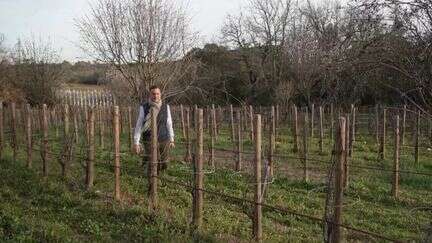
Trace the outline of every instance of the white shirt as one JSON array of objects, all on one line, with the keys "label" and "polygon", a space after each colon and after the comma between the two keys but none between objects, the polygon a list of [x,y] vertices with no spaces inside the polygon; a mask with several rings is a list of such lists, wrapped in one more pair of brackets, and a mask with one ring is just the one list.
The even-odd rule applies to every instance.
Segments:
[{"label": "white shirt", "polygon": [[[145,119],[144,114],[144,109],[142,105],[141,106],[140,104],[139,113],[134,131],[134,143],[135,145],[139,145],[143,128],[144,120]],[[174,142],[174,135],[173,124],[169,105],[167,105],[167,121],[166,123],[169,136],[171,142]]]}]

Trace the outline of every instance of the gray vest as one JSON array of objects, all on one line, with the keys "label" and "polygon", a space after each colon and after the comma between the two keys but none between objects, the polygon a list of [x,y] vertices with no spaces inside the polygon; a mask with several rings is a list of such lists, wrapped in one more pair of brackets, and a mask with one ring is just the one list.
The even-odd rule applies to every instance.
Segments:
[{"label": "gray vest", "polygon": [[[167,125],[168,109],[167,104],[163,103],[161,106],[160,110],[157,117],[158,137],[158,142],[162,142],[166,141],[170,139]],[[147,116],[150,111],[150,106],[148,102],[146,102],[142,104],[142,105],[144,112],[144,117],[148,117]],[[151,127],[148,131],[144,131],[143,136],[144,140],[150,141],[151,139]]]}]

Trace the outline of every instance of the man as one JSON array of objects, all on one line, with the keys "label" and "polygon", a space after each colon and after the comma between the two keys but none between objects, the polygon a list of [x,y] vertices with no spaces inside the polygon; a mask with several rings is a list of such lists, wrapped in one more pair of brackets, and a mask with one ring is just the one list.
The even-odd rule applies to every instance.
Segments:
[{"label": "man", "polygon": [[155,112],[157,116],[158,138],[158,172],[167,169],[167,164],[168,162],[170,149],[174,147],[174,134],[170,109],[169,105],[161,101],[161,89],[157,86],[152,86],[150,89],[150,96],[148,101],[140,105],[138,118],[136,124],[134,132],[134,150],[137,155],[143,150],[140,143],[141,135],[143,136],[144,152],[143,163],[148,165],[150,160],[151,140],[151,108],[155,108]]}]

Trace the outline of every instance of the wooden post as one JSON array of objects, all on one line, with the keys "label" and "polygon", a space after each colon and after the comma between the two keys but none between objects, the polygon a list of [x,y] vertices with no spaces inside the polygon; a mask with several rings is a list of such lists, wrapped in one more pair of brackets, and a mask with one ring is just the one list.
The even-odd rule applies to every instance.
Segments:
[{"label": "wooden post", "polygon": [[187,137],[186,132],[185,124],[184,111],[183,106],[181,103],[180,108],[181,120],[182,134],[184,139],[186,139],[186,135]]},{"label": "wooden post", "polygon": [[399,195],[399,167],[400,147],[400,143],[399,124],[399,115],[396,116],[395,125],[395,135],[394,154],[394,169],[393,174],[392,193],[393,197],[397,199]]},{"label": "wooden post", "polygon": [[190,111],[188,106],[185,110],[186,116],[182,118],[185,119],[185,126],[186,132],[185,136],[186,140],[186,150],[185,159],[184,159],[187,163],[191,163],[192,162],[191,141],[191,135],[190,128],[191,130],[190,123]]},{"label": "wooden post", "polygon": [[[84,114],[85,118],[84,119],[85,131],[89,131],[88,130],[88,125],[87,127],[88,123],[85,121],[88,121],[88,108],[86,105],[84,108]],[[87,132],[85,133],[86,135],[86,142],[88,145],[89,139],[89,135]]]},{"label": "wooden post", "polygon": [[216,137],[217,139],[220,133],[220,131],[222,127],[224,119],[223,112],[222,108],[219,106],[218,105],[216,124]]},{"label": "wooden post", "polygon": [[406,128],[406,121],[407,107],[405,104],[403,107],[402,121],[401,134],[401,144],[402,146],[405,145]]},{"label": "wooden post", "polygon": [[32,166],[32,152],[33,148],[32,143],[32,112],[30,104],[26,104],[26,126],[27,144],[27,168],[31,168]]},{"label": "wooden post", "polygon": [[315,109],[315,104],[312,104],[311,107],[311,113],[310,128],[311,129],[310,134],[312,140],[314,137],[314,125]]},{"label": "wooden post", "polygon": [[234,120],[233,107],[234,106],[230,105],[230,118],[231,134],[231,139],[234,143],[235,140],[234,137],[235,133]]},{"label": "wooden post", "polygon": [[251,141],[254,141],[254,116],[253,107],[251,104],[249,107],[250,126],[250,137]]},{"label": "wooden post", "polygon": [[275,108],[273,105],[271,108],[271,120],[270,124],[271,126],[269,130],[269,146],[268,165],[269,169],[268,167],[269,175],[268,173],[269,178],[273,177],[273,158],[275,147],[275,131],[276,133],[275,125],[276,127],[275,118]]},{"label": "wooden post", "polygon": [[243,145],[242,136],[242,122],[241,115],[241,111],[240,107],[237,111],[237,156],[236,171],[240,171],[242,167],[242,143]]},{"label": "wooden post", "polygon": [[427,119],[428,121],[428,136],[431,147],[432,145],[432,120],[430,115],[429,114]]},{"label": "wooden post", "polygon": [[271,119],[269,124],[272,132],[273,132],[273,134],[276,138],[276,111],[275,106],[271,106],[271,115],[270,119]]},{"label": "wooden post", "polygon": [[306,106],[303,111],[304,120],[303,129],[303,164],[304,174],[303,178],[305,182],[308,182],[309,181],[308,172],[308,167],[307,169],[308,163],[308,124],[308,110]]},{"label": "wooden post", "polygon": [[279,106],[277,103],[276,108],[275,127],[275,142],[278,138],[279,132],[278,133],[279,129],[280,117],[280,111]]},{"label": "wooden post", "polygon": [[157,178],[158,172],[158,143],[157,118],[155,110],[155,108],[151,108],[151,143],[150,160],[149,169],[150,167],[149,188],[149,199],[150,197],[149,207],[152,212],[155,212],[157,208],[158,203],[157,202],[157,186],[158,182]]},{"label": "wooden post", "polygon": [[[24,129],[21,130],[24,131],[25,131],[25,117],[23,116],[22,115],[22,110],[21,108],[17,108],[16,111],[16,115],[17,131],[17,136],[18,136],[20,128],[24,128]],[[24,117],[24,121],[23,119]]]},{"label": "wooden post", "polygon": [[333,139],[334,137],[334,107],[333,102],[330,106],[330,138]]},{"label": "wooden post", "polygon": [[73,124],[74,128],[75,142],[77,145],[79,142],[79,135],[78,118],[78,114],[77,114],[79,110],[78,110],[79,108],[78,107],[74,107],[73,114]]},{"label": "wooden post", "polygon": [[323,107],[321,106],[319,106],[319,148],[321,155],[323,152],[323,138],[324,134],[323,121]]},{"label": "wooden post", "polygon": [[41,146],[42,146],[41,151],[43,166],[43,176],[46,177],[48,176],[48,150],[48,120],[47,105],[45,104],[43,104],[42,109],[42,124],[43,134],[43,138]]},{"label": "wooden post", "polygon": [[66,138],[69,134],[69,107],[66,103],[63,108],[64,110],[63,118],[64,120],[63,119],[64,125],[64,139],[66,139]]},{"label": "wooden post", "polygon": [[210,134],[211,132],[211,130],[212,128],[210,124],[211,124],[211,109],[208,105],[206,108],[206,128]]},{"label": "wooden post", "polygon": [[296,105],[294,105],[292,106],[293,118],[293,132],[292,130],[293,136],[293,152],[296,153],[298,152],[299,148],[299,142],[298,137],[299,133],[298,124],[298,114]]},{"label": "wooden post", "polygon": [[32,120],[36,121],[34,123],[35,130],[37,130],[39,132],[43,131],[42,130],[42,118],[41,111],[42,113],[41,109],[37,109],[35,110],[34,111],[35,119]]},{"label": "wooden post", "polygon": [[212,104],[211,117],[211,127],[213,134],[214,139],[217,140],[218,131],[217,130],[217,121],[216,110],[214,104]]},{"label": "wooden post", "polygon": [[342,205],[343,197],[343,170],[344,160],[346,157],[346,130],[346,123],[345,119],[341,117],[338,122],[338,126],[336,132],[336,155],[337,161],[335,169],[335,199],[333,219],[333,230],[330,235],[330,242],[334,242],[337,243],[342,242],[342,234],[341,230],[342,216],[342,211],[343,203]]},{"label": "wooden post", "polygon": [[58,138],[59,136],[58,120],[57,117],[56,107],[54,106],[51,115],[52,113],[52,124],[54,125],[55,131],[55,137]]},{"label": "wooden post", "polygon": [[368,135],[370,136],[374,134],[373,131],[373,126],[372,119],[373,121],[372,117],[371,119],[370,108],[367,108],[367,123]]},{"label": "wooden post", "polygon": [[349,157],[352,157],[352,155],[354,151],[355,136],[356,128],[355,123],[356,125],[356,109],[354,105],[352,103],[351,108],[351,125],[350,136],[349,145],[350,143],[349,152]]},{"label": "wooden post", "polygon": [[99,115],[99,143],[100,149],[104,149],[104,139],[105,131],[104,133],[105,127],[105,120],[103,115],[104,113],[104,109],[103,107],[99,107],[98,111]]},{"label": "wooden post", "polygon": [[129,146],[131,151],[133,151],[134,144],[133,139],[133,131],[132,118],[132,114],[131,107],[129,106],[127,107],[128,117],[128,128],[129,142]]},{"label": "wooden post", "polygon": [[[195,125],[192,128],[196,130],[198,123],[197,125],[198,121],[198,105],[194,105],[192,111],[193,109],[192,114],[193,117],[192,118],[194,122]],[[192,154],[192,158],[193,156],[193,145],[191,146],[192,148],[191,152]],[[192,143],[192,138],[191,140],[191,145]],[[195,137],[196,139],[196,135],[195,133]],[[203,112],[204,114],[204,111]],[[193,160],[192,161],[193,163]]]},{"label": "wooden post", "polygon": [[345,140],[346,144],[345,146],[346,150],[345,157],[343,165],[343,173],[344,171],[343,178],[343,185],[344,189],[348,187],[349,181],[349,175],[350,171],[349,164],[349,160],[350,142],[350,130],[351,132],[350,125],[350,117],[348,113],[346,116],[346,126],[345,130],[346,132],[346,136]]},{"label": "wooden post", "polygon": [[380,159],[383,160],[385,159],[385,152],[386,134],[386,110],[384,107],[383,111],[382,124],[380,148],[379,151]]},{"label": "wooden post", "polygon": [[116,201],[120,201],[121,200],[120,189],[120,137],[119,116],[119,108],[118,106],[114,106],[113,116],[113,120],[114,148],[114,164],[115,184],[114,197]]},{"label": "wooden post", "polygon": [[215,155],[215,151],[214,146],[215,148],[216,130],[216,115],[214,107],[214,105],[212,105],[211,118],[212,116],[211,123],[212,121],[211,126],[212,127],[210,135],[211,138],[210,151],[209,165],[213,168],[214,168],[215,164],[214,165]]},{"label": "wooden post", "polygon": [[1,159],[3,155],[4,141],[4,114],[3,101],[0,101],[0,159]]},{"label": "wooden post", "polygon": [[420,137],[421,115],[420,111],[417,112],[416,123],[415,135],[414,148],[414,152],[415,164],[418,165],[419,165],[419,139]]},{"label": "wooden post", "polygon": [[92,189],[93,185],[94,177],[94,169],[95,147],[95,115],[94,108],[91,108],[87,111],[89,112],[88,117],[88,122],[87,120],[89,142],[87,148],[87,156],[86,177],[86,186],[87,190],[88,190]]},{"label": "wooden post", "polygon": [[203,181],[203,113],[202,109],[198,109],[197,113],[198,117],[198,123],[196,127],[196,132],[197,136],[196,143],[194,159],[194,184],[193,197],[192,224],[196,231],[201,228],[203,219],[203,188],[204,190]]},{"label": "wooden post", "polygon": [[[62,151],[66,152],[66,146],[69,146],[68,142],[70,142],[69,139],[69,108],[67,104],[66,103],[63,107],[63,119],[64,127],[63,134],[63,142],[64,150]],[[67,176],[67,172],[69,167],[68,161],[65,160],[61,162],[62,170],[62,176],[65,177]]]},{"label": "wooden post", "polygon": [[11,103],[11,126],[12,132],[11,143],[13,151],[13,161],[16,162],[17,156],[18,145],[17,136],[17,131],[16,112],[16,105],[15,103]]},{"label": "wooden post", "polygon": [[242,109],[242,113],[243,113],[242,117],[243,117],[242,121],[243,123],[242,127],[243,131],[248,131],[249,127],[249,120],[248,118],[249,114],[247,106],[243,106]]},{"label": "wooden post", "polygon": [[378,103],[375,107],[375,123],[376,133],[375,131],[376,139],[376,143],[379,144],[380,142],[380,137],[379,120],[379,107]]},{"label": "wooden post", "polygon": [[262,237],[262,207],[261,202],[262,204],[261,181],[261,146],[262,142],[261,131],[261,115],[257,114],[259,115],[255,115],[255,173],[255,192],[254,199],[255,203],[254,207],[253,228],[253,237],[255,241],[261,241]]}]

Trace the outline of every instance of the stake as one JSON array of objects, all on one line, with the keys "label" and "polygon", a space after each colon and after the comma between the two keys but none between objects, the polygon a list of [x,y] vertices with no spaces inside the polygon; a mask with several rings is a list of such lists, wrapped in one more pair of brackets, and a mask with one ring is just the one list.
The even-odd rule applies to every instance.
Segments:
[{"label": "stake", "polygon": [[157,202],[157,186],[158,164],[158,137],[157,118],[155,108],[151,108],[151,143],[150,160],[150,164],[149,166],[150,170],[149,185],[149,196],[150,200],[149,205],[150,211],[155,212],[157,208],[158,203]]},{"label": "stake", "polygon": [[319,149],[321,154],[322,154],[324,149],[323,148],[323,139],[324,135],[323,122],[323,107],[321,106],[319,106]]},{"label": "stake", "polygon": [[419,165],[419,143],[420,133],[420,129],[421,123],[420,125],[421,119],[421,115],[420,111],[417,112],[416,125],[415,136],[414,153],[415,161],[416,165]]},{"label": "stake", "polygon": [[297,153],[299,149],[299,142],[298,137],[299,133],[298,128],[298,114],[296,105],[294,105],[292,106],[293,116],[293,141],[294,145],[293,150],[294,153]]},{"label": "stake", "polygon": [[93,185],[94,177],[94,166],[95,148],[94,150],[95,142],[94,136],[95,134],[95,125],[94,127],[95,117],[94,110],[95,109],[91,108],[87,111],[89,112],[88,117],[88,132],[89,142],[87,150],[87,156],[86,177],[86,186],[87,190],[88,190],[92,189]]},{"label": "stake", "polygon": [[240,171],[242,167],[242,158],[241,154],[242,150],[242,143],[243,145],[242,138],[242,126],[241,111],[239,108],[237,111],[237,150],[237,158],[236,171]]},{"label": "stake", "polygon": [[400,145],[399,122],[399,117],[397,114],[395,124],[395,133],[394,162],[394,171],[393,175],[392,192],[393,197],[398,198],[399,196],[399,163],[400,149]]},{"label": "stake", "polygon": [[198,123],[196,127],[196,133],[197,135],[195,152],[194,159],[195,157],[194,164],[194,184],[195,184],[193,193],[193,197],[192,224],[195,230],[200,230],[202,226],[203,216],[203,188],[204,190],[203,181],[203,113],[202,109],[198,109],[197,113],[198,117]]},{"label": "stake", "polygon": [[43,176],[46,177],[48,176],[48,155],[47,157],[48,153],[48,122],[47,105],[45,104],[43,104],[42,109],[42,126],[43,130],[42,147],[42,151],[43,171]]},{"label": "stake", "polygon": [[307,107],[305,107],[303,113],[304,117],[303,132],[303,162],[304,174],[303,178],[305,182],[308,182],[309,181],[308,172],[308,148],[308,111]]},{"label": "stake", "polygon": [[330,242],[334,242],[337,243],[342,242],[341,229],[342,218],[343,184],[343,170],[344,160],[346,157],[346,140],[345,142],[346,134],[345,136],[346,130],[346,122],[344,118],[340,117],[338,124],[338,128],[336,131],[336,154],[337,162],[335,170],[335,200],[333,220],[333,230],[330,235]]},{"label": "stake", "polygon": [[262,207],[261,202],[262,204],[261,185],[261,142],[262,144],[261,135],[261,115],[255,115],[255,173],[255,194],[254,199],[255,203],[254,207],[253,228],[253,238],[257,241],[261,241],[262,237]]},{"label": "stake", "polygon": [[32,152],[33,148],[32,143],[32,122],[31,118],[32,112],[30,104],[26,104],[26,125],[27,143],[27,168],[31,168],[32,166]]},{"label": "stake", "polygon": [[119,115],[119,108],[118,106],[114,106],[113,119],[114,147],[114,166],[115,182],[115,186],[114,197],[116,201],[120,201],[121,200],[120,187],[120,136]]}]

